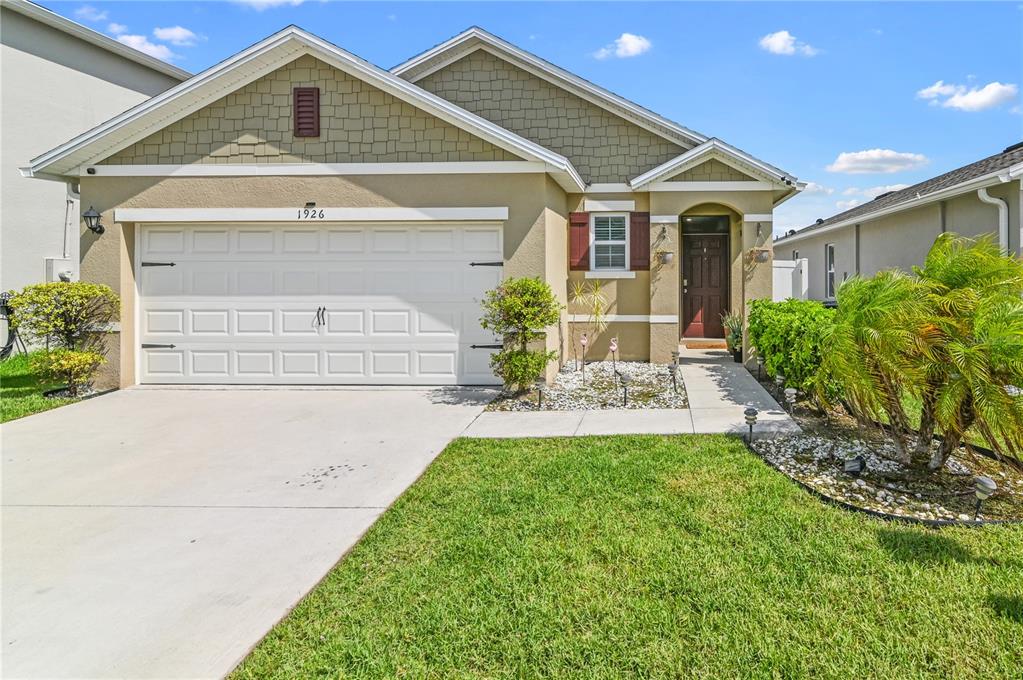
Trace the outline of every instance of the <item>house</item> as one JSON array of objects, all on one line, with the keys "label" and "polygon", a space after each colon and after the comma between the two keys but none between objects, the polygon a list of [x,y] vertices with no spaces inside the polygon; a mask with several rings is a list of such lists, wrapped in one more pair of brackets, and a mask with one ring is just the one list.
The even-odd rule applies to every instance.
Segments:
[{"label": "house", "polygon": [[921,265],[938,235],[947,231],[971,237],[990,233],[1006,252],[1021,253],[1023,200],[1023,142],[991,156],[900,190],[879,195],[869,202],[825,219],[798,231],[791,232],[774,242],[778,261],[806,259],[809,267],[809,298],[833,301],[838,284],[854,274],[871,275],[884,269],[899,268],[908,271],[915,265]]},{"label": "house", "polygon": [[561,327],[547,329],[546,346],[570,357],[571,324],[586,323],[585,311],[568,300],[571,281],[602,280],[610,305],[608,330],[595,339],[593,357],[606,352],[609,337],[618,336],[621,358],[667,362],[684,337],[722,336],[719,313],[772,293],[772,208],[802,189],[795,177],[716,138],[691,131],[475,27],[387,72],[297,27],[290,27],[35,159],[22,172],[38,178],[80,182],[83,203],[100,211],[105,234],[82,230],[82,277],[114,286],[124,300],[120,330],[109,344],[119,383],[270,383],[493,384],[488,361],[498,340],[479,327],[480,297],[504,277],[535,276],[547,281],[567,307]]},{"label": "house", "polygon": [[78,242],[79,206],[76,180],[60,184],[23,179],[17,168],[36,155],[191,77],[186,71],[149,56],[25,0],[5,0],[0,6],[0,65],[2,132],[0,143],[0,252],[0,290],[21,289],[24,285],[78,276]]}]

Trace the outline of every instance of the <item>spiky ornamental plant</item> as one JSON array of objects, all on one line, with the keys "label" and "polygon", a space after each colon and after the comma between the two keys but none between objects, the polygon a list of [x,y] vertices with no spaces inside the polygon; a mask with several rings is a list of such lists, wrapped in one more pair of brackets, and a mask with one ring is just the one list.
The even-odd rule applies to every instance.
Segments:
[{"label": "spiky ornamental plant", "polygon": [[923,383],[920,395],[923,403],[918,454],[929,451],[929,440],[936,428],[942,432],[944,441],[927,463],[930,469],[940,469],[972,428],[991,449],[1020,458],[1023,449],[1023,380],[1023,262],[1002,252],[991,237],[969,239],[948,233],[938,237],[923,266],[913,270],[926,288],[934,334],[938,339],[922,356]]}]

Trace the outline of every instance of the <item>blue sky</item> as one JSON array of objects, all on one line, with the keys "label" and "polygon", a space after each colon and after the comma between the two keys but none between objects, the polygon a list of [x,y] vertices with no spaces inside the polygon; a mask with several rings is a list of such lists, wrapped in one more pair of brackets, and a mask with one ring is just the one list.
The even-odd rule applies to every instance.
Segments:
[{"label": "blue sky", "polygon": [[386,69],[476,24],[554,63],[702,133],[718,137],[812,183],[807,191],[776,209],[776,231],[797,228],[872,198],[875,193],[915,182],[997,152],[1023,138],[1019,89],[1023,75],[1023,5],[997,2],[873,3],[471,3],[348,3],[313,0],[242,0],[219,2],[42,2],[50,9],[196,73],[289,24],[297,24]]}]

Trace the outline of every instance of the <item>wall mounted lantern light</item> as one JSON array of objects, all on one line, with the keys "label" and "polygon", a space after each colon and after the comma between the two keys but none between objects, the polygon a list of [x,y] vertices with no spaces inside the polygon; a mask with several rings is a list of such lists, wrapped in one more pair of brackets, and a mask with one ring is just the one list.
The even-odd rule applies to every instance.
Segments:
[{"label": "wall mounted lantern light", "polygon": [[658,254],[660,263],[663,265],[667,265],[672,263],[675,254],[671,251],[660,251]]},{"label": "wall mounted lantern light", "polygon": [[82,215],[88,228],[96,234],[102,234],[105,232],[105,228],[101,222],[101,215],[94,207],[90,206],[88,210]]}]

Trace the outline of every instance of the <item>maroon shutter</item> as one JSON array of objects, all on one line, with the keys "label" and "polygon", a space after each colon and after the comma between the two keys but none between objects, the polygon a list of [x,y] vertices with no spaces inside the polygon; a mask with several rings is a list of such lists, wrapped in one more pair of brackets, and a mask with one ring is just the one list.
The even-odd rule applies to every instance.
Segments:
[{"label": "maroon shutter", "polygon": [[569,269],[575,271],[585,271],[590,269],[590,263],[589,246],[590,242],[589,225],[589,214],[585,212],[574,212],[569,214]]},{"label": "maroon shutter", "polygon": [[631,212],[630,217],[630,271],[650,270],[650,212]]},{"label": "maroon shutter", "polygon": [[293,91],[293,113],[294,119],[293,124],[295,137],[319,137],[320,131],[319,88],[315,87],[295,87]]}]

